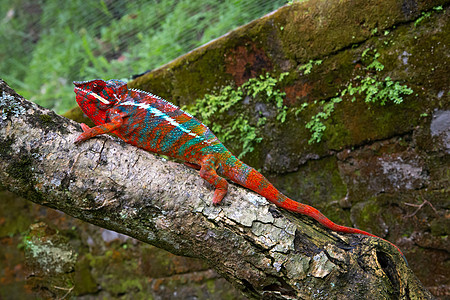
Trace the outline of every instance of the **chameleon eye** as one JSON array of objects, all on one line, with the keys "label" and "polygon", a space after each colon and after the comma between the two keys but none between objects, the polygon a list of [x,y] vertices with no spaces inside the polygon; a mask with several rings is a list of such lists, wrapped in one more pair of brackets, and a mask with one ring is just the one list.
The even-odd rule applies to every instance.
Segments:
[{"label": "chameleon eye", "polygon": [[103,85],[102,84],[98,82],[94,82],[93,84],[92,82],[92,90],[97,93],[99,92],[103,89]]}]

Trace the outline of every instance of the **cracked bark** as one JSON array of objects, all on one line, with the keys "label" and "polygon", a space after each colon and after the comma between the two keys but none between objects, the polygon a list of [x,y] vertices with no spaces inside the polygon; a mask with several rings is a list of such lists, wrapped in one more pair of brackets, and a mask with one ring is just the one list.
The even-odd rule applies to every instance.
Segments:
[{"label": "cracked bark", "polygon": [[345,298],[372,299],[374,294],[379,299],[432,299],[431,295],[420,283],[394,248],[380,240],[354,235],[345,235],[326,230],[312,220],[277,209],[260,196],[233,184],[222,205],[214,208],[211,202],[213,189],[200,178],[197,173],[181,164],[163,159],[113,138],[104,136],[92,139],[77,147],[72,143],[82,130],[76,123],[25,100],[8,87],[4,81],[0,81],[0,178],[1,186],[33,202],[53,208],[90,223],[128,235],[176,254],[201,258],[250,297],[273,299]]}]

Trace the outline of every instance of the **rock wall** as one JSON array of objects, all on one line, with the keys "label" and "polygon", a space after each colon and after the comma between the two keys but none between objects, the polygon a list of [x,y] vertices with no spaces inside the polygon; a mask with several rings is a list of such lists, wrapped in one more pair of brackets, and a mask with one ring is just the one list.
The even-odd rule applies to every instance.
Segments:
[{"label": "rock wall", "polygon": [[[271,14],[229,33],[225,36],[187,54],[164,66],[131,82],[130,86],[150,91],[187,108],[207,94],[217,94],[225,85],[236,89],[250,79],[268,73],[277,76],[284,71],[289,74],[277,85],[285,94],[284,103],[287,107],[286,123],[276,120],[276,107],[266,103],[260,96],[248,98],[212,121],[229,127],[231,123],[221,124],[221,120],[234,120],[237,115],[247,113],[251,124],[256,124],[261,115],[267,116],[267,122],[257,132],[263,141],[255,144],[255,150],[244,156],[244,161],[258,168],[286,194],[299,201],[315,206],[336,222],[361,228],[388,239],[396,244],[404,251],[411,266],[423,283],[436,295],[449,295],[449,221],[450,191],[449,154],[450,150],[449,53],[450,37],[448,1],[309,1],[286,6]],[[333,113],[324,122],[326,129],[319,143],[307,143],[312,134],[304,125],[338,94],[359,85],[368,73],[382,83],[388,78],[413,90],[410,95],[401,95],[403,102],[399,104],[388,103],[384,105],[364,102],[364,95],[356,95],[356,102],[347,94],[334,107]],[[231,140],[225,145],[237,153],[241,150],[238,140]],[[383,65],[382,70],[375,71],[368,66],[375,61]],[[308,63],[312,68],[305,72]]]}]

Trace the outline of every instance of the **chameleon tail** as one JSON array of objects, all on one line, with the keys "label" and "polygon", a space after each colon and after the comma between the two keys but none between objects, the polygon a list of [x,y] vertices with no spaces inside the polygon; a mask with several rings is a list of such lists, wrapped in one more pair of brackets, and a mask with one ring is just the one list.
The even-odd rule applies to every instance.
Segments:
[{"label": "chameleon tail", "polygon": [[282,208],[311,217],[327,228],[337,232],[360,234],[378,238],[391,244],[398,250],[406,262],[406,259],[400,249],[392,243],[386,240],[365,231],[350,227],[339,225],[330,220],[318,210],[312,207],[290,199],[280,192],[260,173],[242,162],[237,161],[229,172],[225,175],[234,182],[248,188],[264,197],[271,202]]}]

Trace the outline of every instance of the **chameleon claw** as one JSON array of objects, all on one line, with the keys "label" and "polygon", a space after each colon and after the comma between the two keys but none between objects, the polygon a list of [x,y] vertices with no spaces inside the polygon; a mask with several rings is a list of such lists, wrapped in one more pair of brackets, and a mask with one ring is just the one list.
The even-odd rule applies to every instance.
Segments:
[{"label": "chameleon claw", "polygon": [[74,144],[78,144],[86,140],[87,139],[84,134],[80,134],[74,142]]},{"label": "chameleon claw", "polygon": [[83,131],[84,132],[77,137],[77,138],[74,142],[74,144],[78,144],[90,138],[90,135],[86,133],[92,130],[91,129],[91,128],[85,124],[84,123],[80,123],[80,125]]},{"label": "chameleon claw", "polygon": [[90,127],[83,123],[80,123],[80,125],[83,131],[86,132],[90,130]]},{"label": "chameleon claw", "polygon": [[227,193],[227,187],[225,188],[217,188],[215,191],[213,198],[213,205],[216,206],[220,204],[222,200],[225,196]]}]

